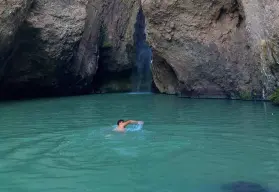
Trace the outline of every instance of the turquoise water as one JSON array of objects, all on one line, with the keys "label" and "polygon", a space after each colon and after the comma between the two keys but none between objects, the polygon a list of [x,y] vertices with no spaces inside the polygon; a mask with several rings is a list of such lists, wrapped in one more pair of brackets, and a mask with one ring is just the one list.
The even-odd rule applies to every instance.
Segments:
[{"label": "turquoise water", "polygon": [[[98,95],[0,103],[0,191],[19,192],[41,192],[45,191],[58,192],[79,192],[83,191],[106,192],[116,191],[127,192],[160,192],[170,192],[191,191],[195,192],[218,191],[221,185],[237,181],[246,181],[258,183],[276,190],[279,188],[279,109],[268,103],[219,100],[192,100],[163,95],[110,94],[112,95]],[[141,120],[146,122],[141,130],[132,132],[116,133],[111,130],[119,118]]]}]

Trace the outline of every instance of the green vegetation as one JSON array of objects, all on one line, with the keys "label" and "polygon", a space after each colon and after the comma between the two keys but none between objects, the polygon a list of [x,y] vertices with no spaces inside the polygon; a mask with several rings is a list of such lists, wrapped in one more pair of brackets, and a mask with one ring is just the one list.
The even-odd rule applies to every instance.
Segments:
[{"label": "green vegetation", "polygon": [[274,104],[279,105],[279,88],[276,90],[275,91],[270,97],[270,99]]},{"label": "green vegetation", "polygon": [[252,97],[250,92],[242,91],[244,92],[240,92],[239,95],[240,99],[245,100],[252,100]]},{"label": "green vegetation", "polygon": [[[276,74],[277,73],[279,72],[279,37],[277,34],[273,34],[266,40],[261,40],[261,52],[262,62],[263,62],[269,65],[266,66],[269,66],[272,72]],[[278,89],[274,91],[274,92],[269,98],[274,104],[279,105],[279,87]]]},{"label": "green vegetation", "polygon": [[101,48],[112,48],[113,46],[109,40],[108,37],[107,27],[104,25],[102,25],[100,29],[99,45]]},{"label": "green vegetation", "polygon": [[112,44],[110,42],[106,41],[105,40],[102,44],[102,48],[111,48],[112,46]]}]

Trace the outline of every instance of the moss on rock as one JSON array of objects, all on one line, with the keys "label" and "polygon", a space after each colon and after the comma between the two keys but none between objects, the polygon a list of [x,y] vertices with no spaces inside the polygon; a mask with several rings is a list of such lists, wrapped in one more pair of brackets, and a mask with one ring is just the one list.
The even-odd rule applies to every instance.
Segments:
[{"label": "moss on rock", "polygon": [[251,93],[247,91],[242,91],[244,92],[240,92],[239,95],[240,99],[243,100],[252,100],[253,99]]},{"label": "moss on rock", "polygon": [[279,105],[279,87],[278,89],[274,91],[274,92],[270,97],[270,99],[274,104]]}]

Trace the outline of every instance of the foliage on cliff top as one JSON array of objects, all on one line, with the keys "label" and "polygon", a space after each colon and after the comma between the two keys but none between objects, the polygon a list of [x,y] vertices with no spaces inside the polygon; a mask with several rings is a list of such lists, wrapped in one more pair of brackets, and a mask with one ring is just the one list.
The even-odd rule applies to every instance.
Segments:
[{"label": "foliage on cliff top", "polygon": [[270,97],[270,99],[274,104],[279,105],[279,88],[276,90],[275,91]]}]

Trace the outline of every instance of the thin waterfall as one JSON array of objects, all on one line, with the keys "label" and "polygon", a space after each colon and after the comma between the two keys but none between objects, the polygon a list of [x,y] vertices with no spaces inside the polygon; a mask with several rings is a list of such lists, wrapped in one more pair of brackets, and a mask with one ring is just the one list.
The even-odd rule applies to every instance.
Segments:
[{"label": "thin waterfall", "polygon": [[150,67],[152,59],[152,52],[150,47],[146,41],[145,25],[145,17],[142,9],[140,8],[139,12],[138,13],[136,22],[135,27],[134,40],[136,55],[136,65],[133,70],[132,78],[133,88],[133,92],[151,92],[152,78],[151,70]]}]

